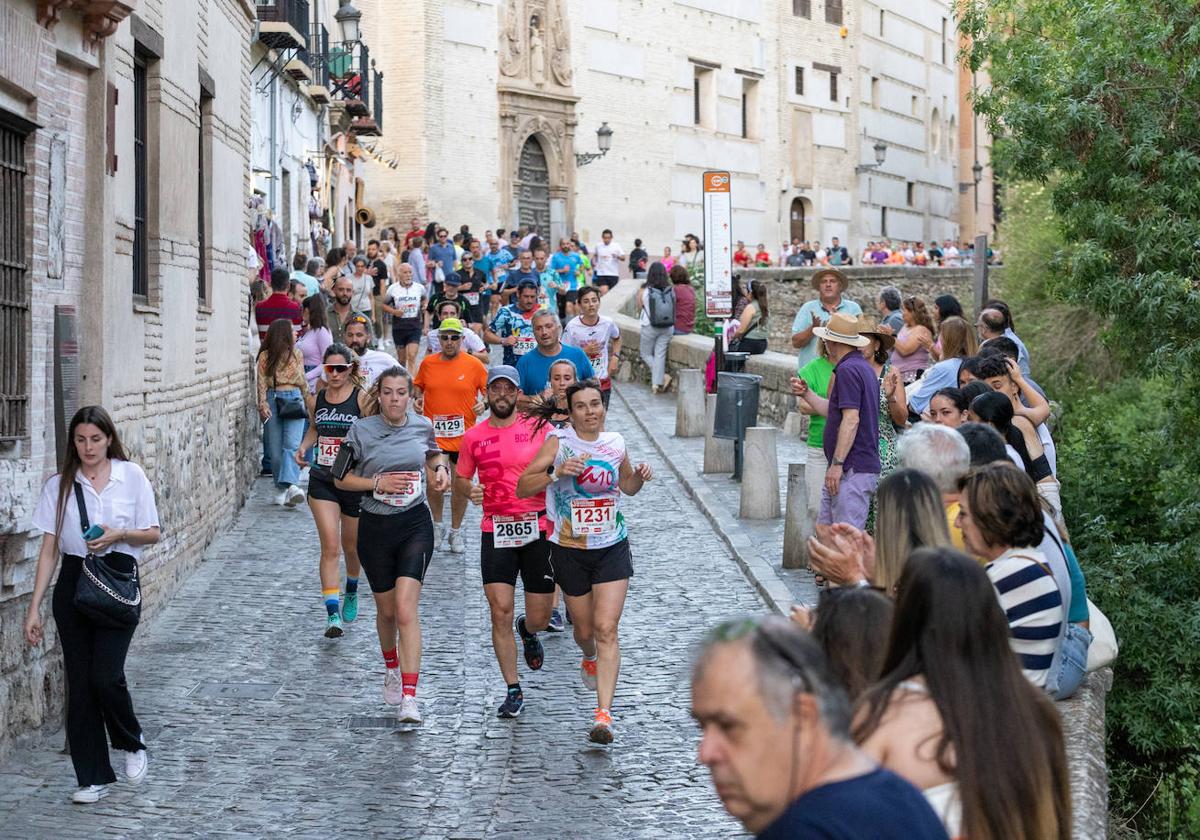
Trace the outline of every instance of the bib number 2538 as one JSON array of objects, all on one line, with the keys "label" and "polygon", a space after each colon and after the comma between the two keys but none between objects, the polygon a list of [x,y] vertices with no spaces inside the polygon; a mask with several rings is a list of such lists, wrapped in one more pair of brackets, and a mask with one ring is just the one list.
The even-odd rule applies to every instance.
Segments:
[{"label": "bib number 2538", "polygon": [[578,536],[603,536],[616,530],[616,500],[611,498],[599,498],[597,499],[576,499],[571,501],[571,514],[572,532]]}]

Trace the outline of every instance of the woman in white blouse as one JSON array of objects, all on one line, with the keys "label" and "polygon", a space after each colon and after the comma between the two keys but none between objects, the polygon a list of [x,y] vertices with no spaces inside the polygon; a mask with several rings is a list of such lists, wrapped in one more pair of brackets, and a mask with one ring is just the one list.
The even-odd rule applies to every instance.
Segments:
[{"label": "woman in white blouse", "polygon": [[[117,779],[110,763],[108,744],[125,753],[125,771],[128,782],[138,784],[145,778],[147,763],[145,747],[124,676],[125,659],[135,628],[113,628],[97,624],[75,608],[73,601],[84,555],[120,552],[132,558],[111,558],[135,564],[145,546],[159,542],[160,530],[153,490],[142,468],[128,460],[110,416],[101,406],[86,406],[73,415],[68,432],[69,446],[60,472],[46,481],[32,522],[43,534],[33,592],[24,627],[24,636],[31,646],[43,643],[43,622],[39,608],[62,557],[62,566],[53,594],[52,611],[62,645],[67,684],[67,734],[79,788],[71,797],[75,803],[96,803]],[[85,543],[75,488],[81,486],[89,523],[102,529],[100,535]]]}]

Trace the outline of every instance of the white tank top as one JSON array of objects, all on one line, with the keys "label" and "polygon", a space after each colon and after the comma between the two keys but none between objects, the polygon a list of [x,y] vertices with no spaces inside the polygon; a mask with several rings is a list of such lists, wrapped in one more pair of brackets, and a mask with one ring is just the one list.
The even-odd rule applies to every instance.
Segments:
[{"label": "white tank top", "polygon": [[546,494],[547,515],[552,520],[553,530],[549,538],[553,542],[567,548],[598,549],[613,545],[627,538],[626,524],[620,509],[619,470],[627,455],[623,436],[614,432],[602,432],[596,441],[586,441],[579,438],[571,426],[552,430],[549,435],[559,439],[559,449],[554,462],[555,469],[571,457],[584,457],[586,464],[583,473],[573,478],[560,478],[549,485]]}]

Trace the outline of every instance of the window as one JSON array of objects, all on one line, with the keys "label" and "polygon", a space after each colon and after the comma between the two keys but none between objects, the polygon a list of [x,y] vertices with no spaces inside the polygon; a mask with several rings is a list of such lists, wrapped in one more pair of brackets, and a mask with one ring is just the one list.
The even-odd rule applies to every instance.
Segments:
[{"label": "window", "polygon": [[700,127],[714,128],[716,120],[716,100],[715,73],[713,67],[693,64],[694,69],[693,88],[693,124]]},{"label": "window", "polygon": [[197,165],[197,197],[198,287],[198,302],[205,305],[209,299],[209,278],[207,252],[208,246],[208,204],[207,195],[209,187],[208,157],[206,153],[206,138],[211,118],[211,97],[201,95],[198,108],[198,117],[199,127]]},{"label": "window", "polygon": [[811,0],[793,0],[792,4],[793,10],[793,15],[807,18],[811,18]]},{"label": "window", "polygon": [[830,72],[830,101],[836,103],[838,100],[838,72]]},{"label": "window", "polygon": [[941,115],[938,109],[934,108],[931,114],[930,122],[929,151],[936,155],[941,155],[942,134]]},{"label": "window", "polygon": [[941,62],[943,65],[947,64],[947,51],[946,47],[947,39],[947,24],[948,22],[946,18],[941,18]]},{"label": "window", "polygon": [[884,37],[884,29],[885,11],[881,9],[879,12],[879,30],[878,34],[881,39]]},{"label": "window", "polygon": [[911,114],[915,117],[919,116],[919,100],[917,96],[913,95],[911,98]]},{"label": "window", "polygon": [[826,23],[841,25],[843,22],[843,4],[842,0],[826,0],[825,11],[825,19]]},{"label": "window", "polygon": [[794,91],[796,95],[804,96],[804,67],[796,66],[794,74]]},{"label": "window", "polygon": [[134,61],[134,176],[135,188],[133,262],[133,296],[144,301],[148,298],[149,286],[147,218],[148,208],[147,141],[147,61],[142,55],[136,54]]},{"label": "window", "polygon": [[887,223],[887,207],[881,207],[880,216],[881,223],[880,224],[880,235],[885,238],[888,236]]},{"label": "window", "polygon": [[695,73],[693,81],[693,123],[697,126],[701,125],[701,81],[699,73]]},{"label": "window", "polygon": [[17,118],[8,119],[6,113],[0,110],[0,208],[4,208],[0,215],[0,440],[21,439],[27,432],[26,417],[29,398],[26,373],[26,348],[29,331],[27,318],[29,307],[26,286],[27,265],[25,261],[25,180],[26,172],[25,153],[26,135],[33,128]]},{"label": "window", "polygon": [[907,206],[911,207],[914,206],[915,190],[915,184],[912,182],[906,182],[906,200]]},{"label": "window", "polygon": [[741,101],[741,137],[746,138],[756,138],[760,135],[758,122],[759,100],[758,96],[759,88],[758,79],[743,78]]},{"label": "window", "polygon": [[879,109],[879,91],[880,83],[878,77],[871,77],[870,82],[870,104],[873,109]]}]

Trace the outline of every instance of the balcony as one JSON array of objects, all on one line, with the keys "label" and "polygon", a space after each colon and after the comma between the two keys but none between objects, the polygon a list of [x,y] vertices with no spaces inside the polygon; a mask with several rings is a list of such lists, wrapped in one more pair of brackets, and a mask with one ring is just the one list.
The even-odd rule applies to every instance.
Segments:
[{"label": "balcony", "polygon": [[331,97],[333,101],[341,102],[348,114],[354,117],[368,117],[372,114],[369,107],[370,95],[370,75],[374,72],[370,65],[369,51],[365,44],[359,43],[351,44],[339,43],[332,46],[326,63],[331,87]]},{"label": "balcony", "polygon": [[[308,0],[256,0],[257,15],[259,20],[258,41],[269,48],[279,50],[308,50],[308,40],[310,13]],[[299,72],[300,67],[285,66],[285,70],[294,75],[293,70]],[[305,76],[311,76],[310,64],[304,63]],[[289,64],[297,63],[300,59],[294,58]]]},{"label": "balcony", "polygon": [[[310,30],[309,39],[310,49],[314,55],[312,60],[305,60],[305,64],[313,70],[312,75],[309,81],[307,92],[310,98],[318,104],[327,104],[330,100],[330,90],[329,71],[326,57],[329,52],[329,38],[327,28],[322,24],[313,24]],[[303,50],[302,54],[307,58],[308,50]]]},{"label": "balcony", "polygon": [[382,135],[382,89],[383,75],[372,68],[369,71],[371,82],[371,94],[369,102],[363,103],[369,107],[369,114],[365,116],[357,116],[350,122],[350,130],[358,135],[377,136]]}]

